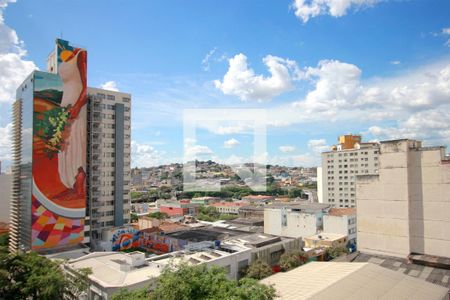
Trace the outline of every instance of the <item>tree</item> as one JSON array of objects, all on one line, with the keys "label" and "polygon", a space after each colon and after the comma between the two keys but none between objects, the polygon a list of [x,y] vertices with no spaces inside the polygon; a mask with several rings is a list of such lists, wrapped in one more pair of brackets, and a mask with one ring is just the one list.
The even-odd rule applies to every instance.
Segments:
[{"label": "tree", "polygon": [[130,221],[133,222],[137,222],[138,220],[138,215],[134,213],[131,213],[130,216]]},{"label": "tree", "polygon": [[244,276],[255,279],[260,280],[271,275],[272,274],[272,270],[270,266],[266,263],[260,260],[257,260],[250,264],[247,269]]},{"label": "tree", "polygon": [[0,253],[0,295],[6,299],[53,299],[78,298],[81,294],[87,290],[89,283],[88,276],[91,272],[90,269],[84,269],[68,273],[63,271],[61,265],[62,261],[53,261],[32,252],[22,254],[16,253],[11,254],[4,251]]},{"label": "tree", "polygon": [[304,251],[296,250],[284,253],[280,258],[280,266],[283,271],[288,271],[299,266],[305,264],[308,258]]},{"label": "tree", "polygon": [[166,219],[168,216],[168,214],[163,212],[154,212],[147,215],[150,216],[148,217],[155,218],[161,220]]},{"label": "tree", "polygon": [[290,198],[294,198],[301,197],[302,193],[303,193],[302,189],[298,188],[292,188],[290,189],[289,189],[288,193],[288,197]]},{"label": "tree", "polygon": [[273,287],[260,284],[257,280],[248,278],[241,279],[239,282],[227,278],[224,268],[216,266],[208,267],[206,265],[190,266],[182,264],[174,271],[173,267],[164,269],[158,278],[156,284],[156,288],[150,293],[147,288],[131,292],[123,290],[113,296],[113,300],[149,299],[156,300],[183,300],[194,299],[198,300],[215,299],[257,300],[272,300],[275,296],[275,291]]},{"label": "tree", "polygon": [[325,255],[326,253],[327,260],[331,260],[336,258],[344,254],[348,254],[348,249],[344,247],[340,246],[336,246],[338,247],[330,247],[325,250]]}]

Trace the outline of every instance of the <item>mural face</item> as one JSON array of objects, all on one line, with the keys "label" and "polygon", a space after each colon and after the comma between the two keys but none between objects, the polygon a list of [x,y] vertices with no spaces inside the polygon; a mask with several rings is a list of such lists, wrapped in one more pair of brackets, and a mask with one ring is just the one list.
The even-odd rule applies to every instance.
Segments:
[{"label": "mural face", "polygon": [[35,72],[34,84],[33,151],[33,169],[32,218],[32,249],[35,250],[80,243],[84,237],[84,221],[86,209],[86,175],[87,117],[86,107],[87,97],[86,93],[87,89],[87,54],[85,50],[70,46],[67,41],[57,40],[57,46],[58,74]]},{"label": "mural face", "polygon": [[133,248],[140,247],[141,243],[142,243],[140,239],[140,231],[137,230],[133,228],[122,228],[124,229],[119,229],[114,232],[112,236],[111,243],[112,241],[112,251],[122,251]]}]

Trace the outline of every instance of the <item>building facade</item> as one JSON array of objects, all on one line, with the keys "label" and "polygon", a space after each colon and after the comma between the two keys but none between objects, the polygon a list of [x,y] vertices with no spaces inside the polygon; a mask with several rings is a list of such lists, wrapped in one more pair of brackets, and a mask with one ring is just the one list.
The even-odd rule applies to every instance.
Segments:
[{"label": "building facade", "polygon": [[361,142],[361,136],[357,135],[345,135],[339,137],[339,144],[332,147],[331,151],[322,152],[322,166],[318,173],[321,175],[318,179],[318,186],[321,190],[318,192],[319,198],[319,202],[328,203],[336,207],[356,207],[356,191],[355,184],[357,175],[377,174],[378,170],[378,163],[379,143],[365,143]]},{"label": "building facade", "polygon": [[323,231],[329,233],[341,234],[346,236],[349,243],[356,245],[357,229],[356,208],[332,208],[328,213],[328,215],[324,215],[323,220]]},{"label": "building facade", "polygon": [[131,201],[130,195],[131,165],[131,94],[94,88],[88,88],[88,131],[89,135],[88,146],[88,171],[88,190],[91,220],[91,237],[94,242],[100,239],[103,230],[121,226],[129,222]]},{"label": "building facade", "polygon": [[380,155],[380,167],[378,175],[357,176],[357,211],[358,249],[363,252],[401,257],[406,258],[410,253],[450,257],[450,160],[445,155],[445,147],[422,147],[420,141],[406,139],[381,142]]},{"label": "building facade", "polygon": [[330,206],[326,204],[301,204],[291,205],[287,204],[285,205],[276,205],[266,206],[264,209],[264,233],[279,236],[290,237],[295,238],[309,236],[316,234],[318,232],[323,230],[323,217],[327,212]]},{"label": "building facade", "polygon": [[[73,46],[67,41],[57,39],[55,49],[48,57],[48,72],[33,71],[18,88],[13,106],[13,184],[11,200],[11,227],[10,250],[15,252],[32,250],[42,252],[55,251],[80,244],[88,244],[97,239],[104,227],[119,226],[129,221],[130,131],[130,95],[121,93],[87,88],[87,50]],[[95,105],[99,106],[101,110],[95,110]]]}]

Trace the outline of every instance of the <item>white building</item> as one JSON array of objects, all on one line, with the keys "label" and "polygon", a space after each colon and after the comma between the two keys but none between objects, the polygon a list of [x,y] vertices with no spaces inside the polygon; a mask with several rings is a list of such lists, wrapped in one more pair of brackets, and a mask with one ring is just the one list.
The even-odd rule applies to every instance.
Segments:
[{"label": "white building", "polygon": [[340,234],[347,236],[347,240],[352,244],[356,244],[357,232],[356,208],[331,208],[328,213],[328,215],[323,215],[323,228],[324,232]]},{"label": "white building", "polygon": [[113,295],[123,288],[131,290],[143,288],[152,288],[164,268],[170,265],[177,265],[183,263],[190,265],[196,265],[205,264],[209,266],[213,265],[223,267],[225,271],[230,279],[238,279],[241,270],[247,266],[251,259],[251,249],[247,247],[230,244],[223,244],[220,249],[212,249],[208,243],[197,243],[202,245],[198,245],[197,250],[193,244],[190,250],[174,252],[169,254],[161,255],[146,259],[144,253],[136,251],[131,253],[113,252],[94,252],[76,259],[69,260],[65,267],[66,271],[69,272],[73,269],[91,268],[92,274],[89,275],[90,285],[87,297],[88,299],[101,300],[111,299]]},{"label": "white building", "polygon": [[412,253],[436,256],[450,257],[450,160],[445,156],[445,147],[422,147],[419,141],[405,139],[381,142],[379,175],[357,176],[357,204],[358,249],[363,252],[401,257],[405,258]]},{"label": "white building", "polygon": [[323,217],[328,211],[330,207],[328,204],[316,204],[310,203],[292,204],[287,203],[283,204],[277,204],[266,206],[264,209],[264,233],[273,235],[296,238],[314,235],[323,229]]},{"label": "white building", "polygon": [[121,226],[129,222],[131,201],[130,194],[131,169],[130,165],[131,137],[131,94],[94,88],[88,88],[88,123],[89,137],[88,149],[88,188],[90,203],[91,233],[91,240],[95,246],[95,242],[102,239],[101,232],[105,229]]},{"label": "white building", "polygon": [[360,135],[345,135],[339,137],[339,144],[333,146],[331,151],[322,152],[322,167],[318,174],[321,173],[318,177],[319,198],[321,203],[328,203],[336,207],[356,207],[356,191],[355,184],[357,175],[372,174],[377,174],[378,170],[378,161],[379,143],[362,143]]}]

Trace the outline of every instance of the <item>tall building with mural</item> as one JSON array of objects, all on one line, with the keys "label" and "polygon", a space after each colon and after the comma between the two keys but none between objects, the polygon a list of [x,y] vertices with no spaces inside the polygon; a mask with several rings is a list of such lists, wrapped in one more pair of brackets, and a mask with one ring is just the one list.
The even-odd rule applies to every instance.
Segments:
[{"label": "tall building with mural", "polygon": [[[93,235],[91,223],[99,221],[93,215],[94,200],[92,191],[94,174],[113,167],[115,176],[108,184],[113,190],[110,194],[119,196],[112,199],[114,221],[111,225],[122,224],[128,221],[124,208],[129,210],[129,196],[125,194],[124,182],[130,172],[128,149],[128,161],[124,158],[129,141],[125,137],[125,107],[121,99],[115,111],[114,126],[102,121],[100,126],[114,129],[114,140],[107,148],[114,144],[114,152],[121,151],[119,157],[111,155],[115,159],[106,166],[106,162],[100,166],[92,163],[94,147],[103,147],[93,134],[91,128],[95,115],[91,111],[91,99],[96,97],[88,95],[87,78],[87,52],[84,48],[75,47],[66,41],[57,38],[55,50],[50,54],[47,64],[48,72],[33,71],[18,88],[13,106],[13,186],[11,200],[11,212],[10,251],[24,250],[45,251],[61,249],[84,243],[89,244]],[[129,114],[130,94],[122,94],[128,104],[128,122],[130,118]],[[106,210],[111,206],[103,205]]]}]

